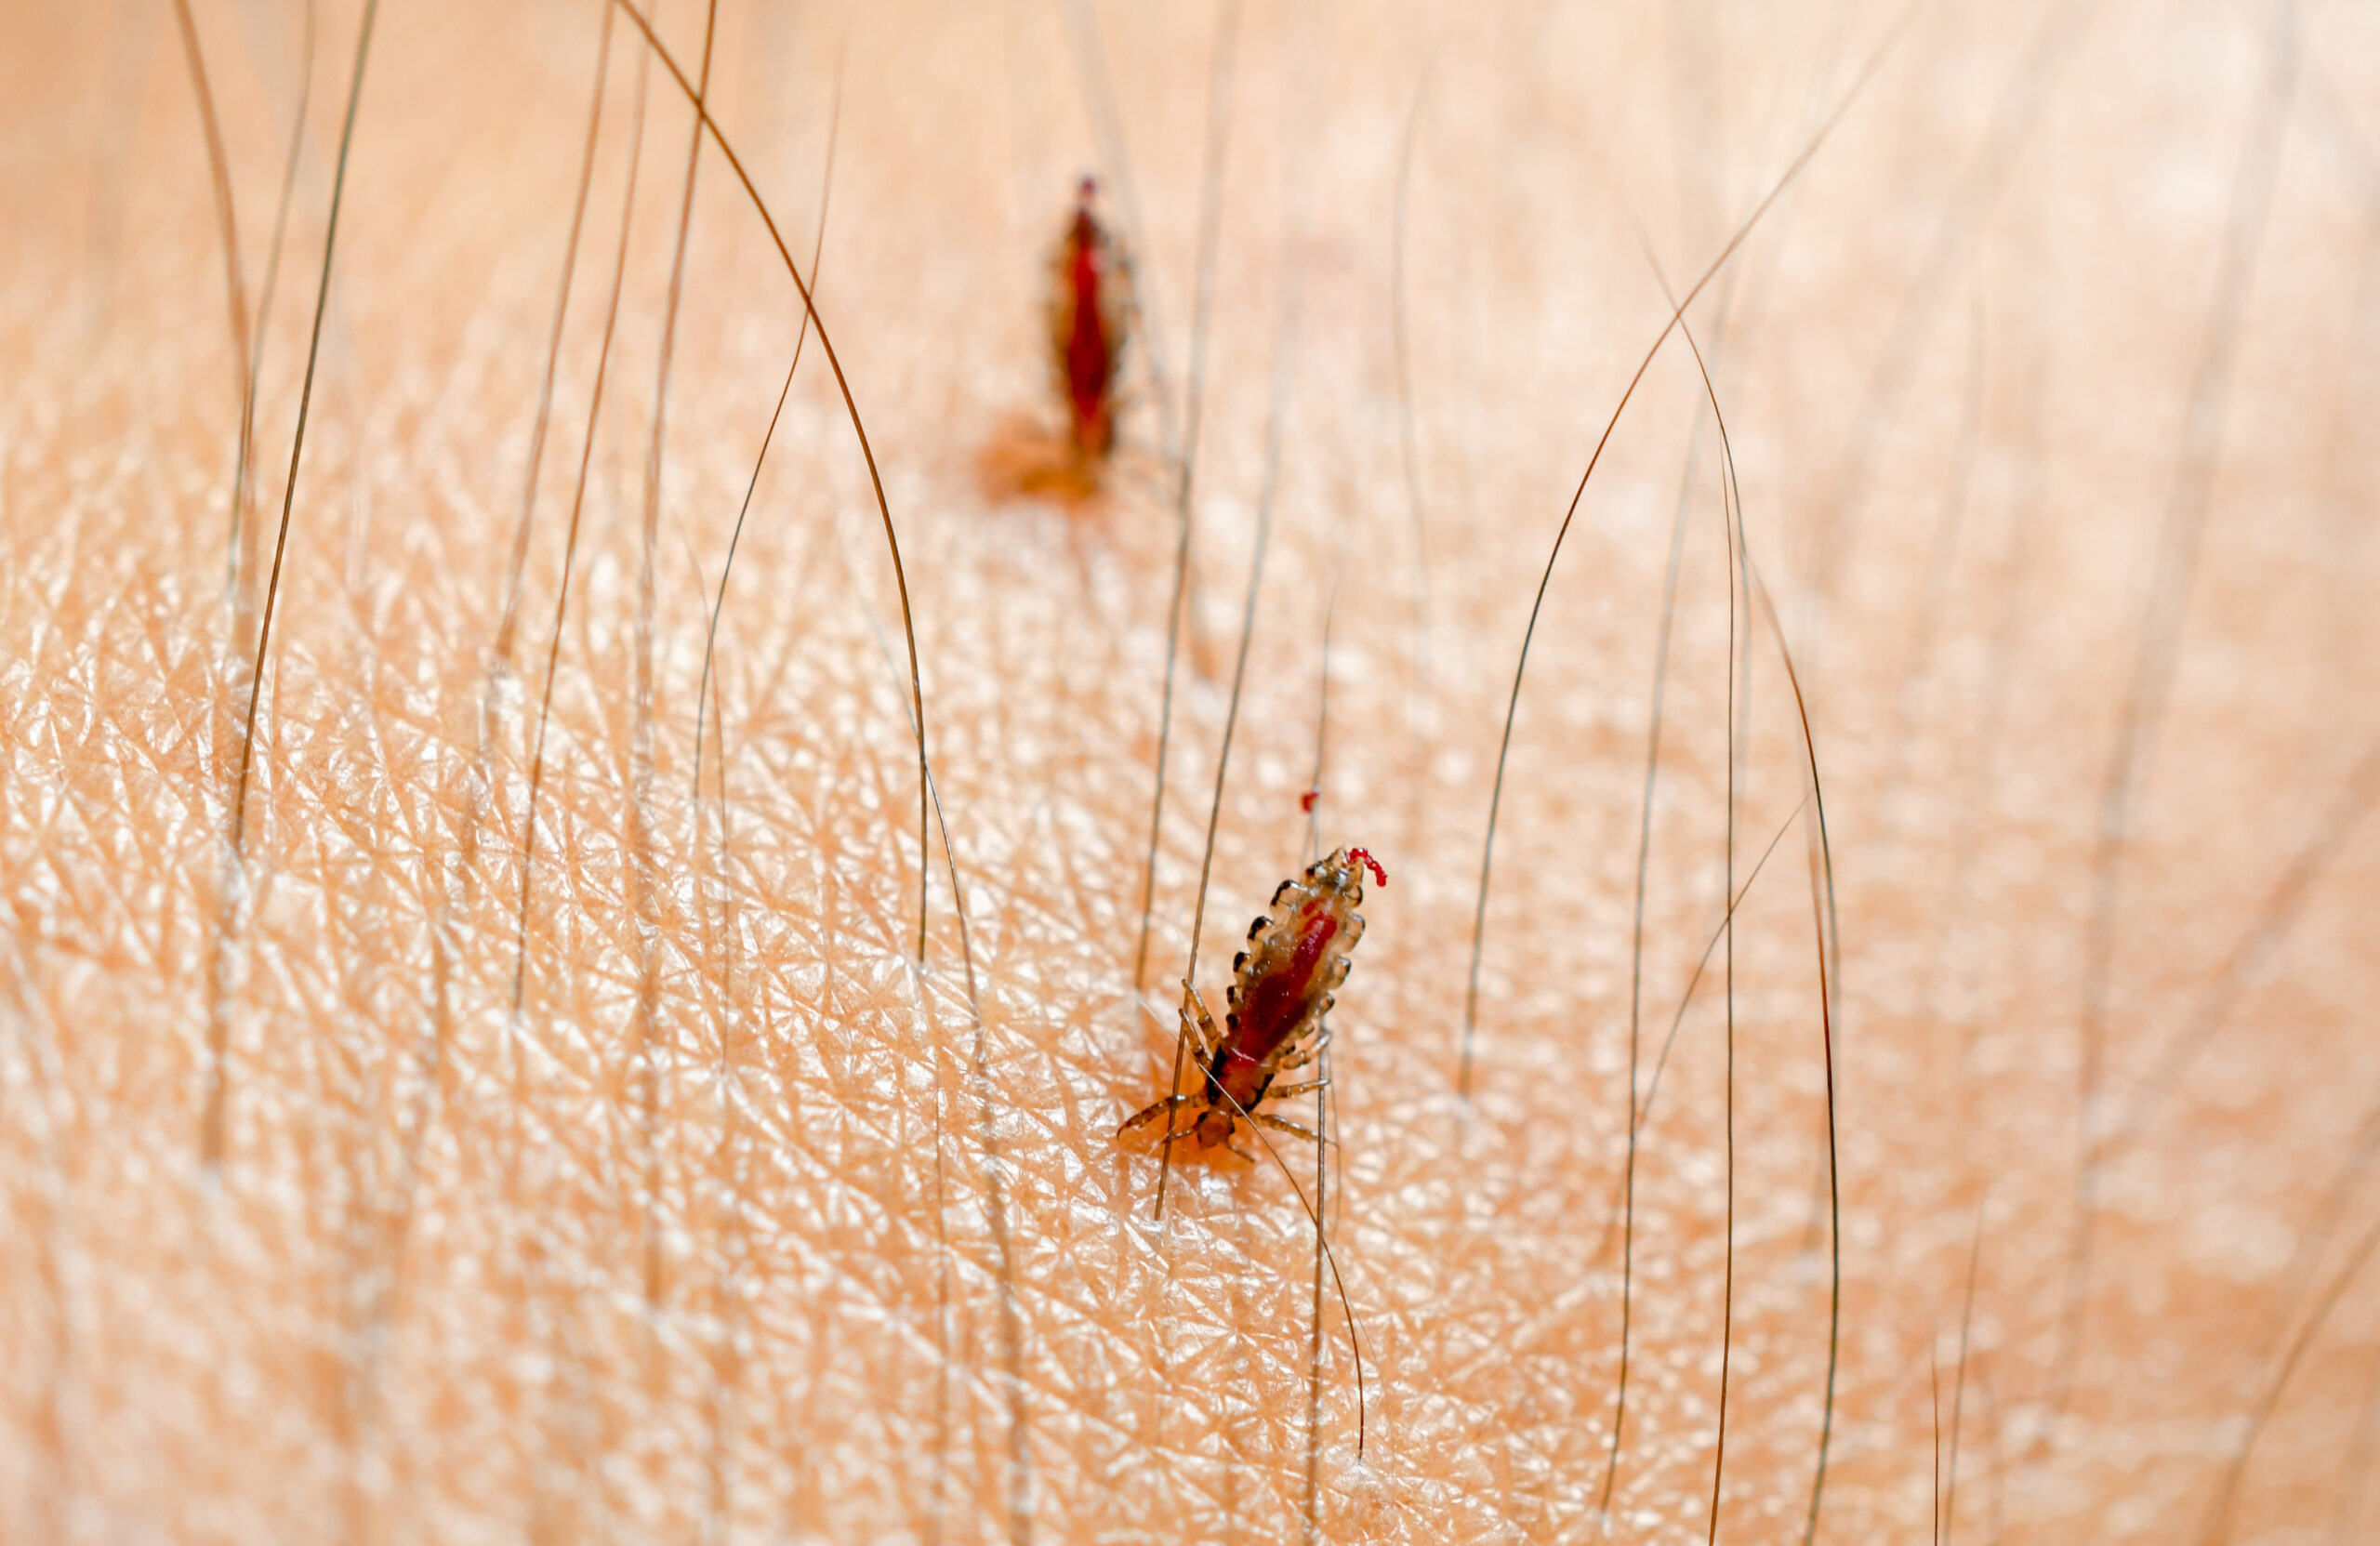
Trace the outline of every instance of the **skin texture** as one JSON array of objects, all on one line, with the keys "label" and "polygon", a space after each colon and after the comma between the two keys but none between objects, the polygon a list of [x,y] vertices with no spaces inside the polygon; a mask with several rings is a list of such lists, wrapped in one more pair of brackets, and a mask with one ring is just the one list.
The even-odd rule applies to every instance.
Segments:
[{"label": "skin texture", "polygon": [[[593,172],[537,476],[517,634],[496,651],[602,34],[595,3],[390,5],[377,18],[351,153],[242,851],[228,839],[253,648],[353,71],[356,7],[324,0],[281,282],[264,321],[254,506],[227,592],[242,380],[214,191],[182,33],[160,5],[20,7],[0,21],[0,1539],[173,1540],[1687,1540],[1804,1539],[1830,1369],[1829,1033],[1843,1284],[1820,1539],[1930,1540],[1958,1414],[1954,1539],[2109,1541],[2365,1539],[2378,1524],[2380,38],[2367,7],[2141,5],[1529,8],[721,7],[710,110],[805,265],[843,82],[819,304],[902,542],[939,798],[919,964],[920,865],[900,597],[865,463],[816,339],[806,355],[728,588],[697,801],[695,697],[720,565],[802,306],[743,188],[616,17]],[[1315,1272],[1312,1227],[1278,1169],[1156,1162],[1111,1141],[1163,1089],[1261,505],[1270,497],[1244,693],[1216,826],[1198,974],[1209,997],[1261,905],[1311,856],[1299,794],[1320,787],[1319,846],[1368,844],[1393,876],[1332,1019],[1334,1248],[1368,1358],[1363,1457],[1346,1328]],[[1141,311],[1105,487],[1063,505],[1017,475],[1064,433],[1046,360],[1046,255],[1095,171],[1132,241]],[[1890,43],[1808,165],[1689,313],[1740,488],[1743,566],[1730,565],[1718,438],[1683,340],[1651,366],[1569,524],[1528,661],[1486,907],[1470,1101],[1454,1093],[1497,737],[1528,605],[1586,458],[1670,309]],[[293,3],[192,5],[242,246],[254,276],[297,110],[303,11]],[[1147,981],[1133,982],[1210,102],[1226,103],[1195,525]],[[543,680],[615,257],[627,254],[562,624],[524,930],[521,852]],[[1674,1009],[1738,888],[1789,825],[1712,958],[1643,1124],[1624,1251],[1633,1000],[1643,1090]],[[1683,509],[1638,969],[1639,830],[1673,519]],[[690,210],[653,523],[646,490],[680,212]],[[681,1],[658,29],[689,82],[705,56],[703,8]],[[1606,1516],[1624,1264],[1629,1400]],[[640,69],[646,105],[632,223],[620,240]]]}]

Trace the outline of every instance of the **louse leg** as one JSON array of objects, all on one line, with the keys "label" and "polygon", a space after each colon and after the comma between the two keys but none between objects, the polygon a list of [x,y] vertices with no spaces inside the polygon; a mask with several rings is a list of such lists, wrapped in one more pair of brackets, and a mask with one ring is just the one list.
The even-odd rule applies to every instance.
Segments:
[{"label": "louse leg", "polygon": [[[1202,1048],[1201,1064],[1209,1060],[1222,1037],[1196,988],[1186,982],[1180,1014],[1184,1034]],[[1154,1121],[1184,1105],[1196,1103],[1193,1096],[1176,1093],[1152,1103],[1120,1125],[1116,1135],[1118,1142],[1136,1128]],[[1160,1148],[1191,1134],[1196,1129],[1181,1129],[1169,1134]]]},{"label": "louse leg", "polygon": [[1311,1130],[1292,1122],[1260,1113],[1250,1113],[1247,1118],[1253,1122],[1297,1137],[1309,1142],[1316,1141],[1318,1135]]},{"label": "louse leg", "polygon": [[1222,1045],[1223,1036],[1195,986],[1184,981],[1184,994],[1181,1012],[1184,1025],[1204,1054],[1200,1062],[1209,1061]]},{"label": "louse leg", "polygon": [[1329,1087],[1330,1079],[1320,1078],[1293,1085],[1269,1089],[1266,1093],[1266,1100],[1279,1100],[1292,1098]]},{"label": "louse leg", "polygon": [[1330,1040],[1330,1034],[1328,1030],[1304,1046],[1283,1057],[1273,1064],[1273,1071],[1276,1075],[1310,1064],[1319,1057]]},{"label": "louse leg", "polygon": [[1129,1132],[1165,1115],[1170,1111],[1190,1102],[1191,1097],[1178,1094],[1167,1097],[1144,1108],[1119,1126],[1116,1136],[1119,1141]]}]

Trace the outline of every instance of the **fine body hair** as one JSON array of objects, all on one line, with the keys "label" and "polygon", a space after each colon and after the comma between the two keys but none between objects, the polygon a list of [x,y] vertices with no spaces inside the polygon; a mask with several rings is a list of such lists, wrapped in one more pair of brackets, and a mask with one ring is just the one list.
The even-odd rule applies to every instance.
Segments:
[{"label": "fine body hair", "polygon": [[[15,1541],[506,1540],[2361,1540],[2378,1526],[2380,1004],[2380,618],[2370,422],[2380,403],[2380,38],[2366,10],[2279,4],[1391,6],[182,0],[19,7],[0,24],[0,866],[10,908],[0,983],[0,1539]],[[1320,1053],[1237,1156],[1118,1124],[1201,1076],[1176,1046],[1184,972],[1218,1006],[1251,916],[1318,855],[1360,843],[1383,865]],[[1115,444],[1083,450],[1051,383],[1051,260],[1088,174],[1117,248]]]}]

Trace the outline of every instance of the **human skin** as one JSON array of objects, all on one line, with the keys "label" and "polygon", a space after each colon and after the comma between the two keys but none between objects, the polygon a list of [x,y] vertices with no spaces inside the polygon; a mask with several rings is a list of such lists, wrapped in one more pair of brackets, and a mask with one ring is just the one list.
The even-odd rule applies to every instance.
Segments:
[{"label": "human skin", "polygon": [[[242,360],[190,62],[170,6],[19,8],[1,49],[0,1536],[8,1539],[2360,1539],[2376,1519],[2373,20],[2352,7],[721,7],[708,107],[806,277],[834,127],[818,311],[879,475],[813,335],[753,499],[695,753],[711,597],[803,303],[751,196],[655,62],[626,267],[556,650],[566,546],[608,304],[643,33],[618,10],[516,622],[501,632],[602,19],[597,1],[381,7],[363,79],[240,837],[231,840],[255,644],[306,371],[358,7],[326,3],[285,249],[267,319],[254,491],[227,586]],[[1316,837],[1380,855],[1332,1026],[1334,1266],[1364,1352],[1361,1453],[1349,1319],[1316,1283],[1313,1148],[1160,1164],[1117,1124],[1164,1092],[1222,747],[1230,739],[1197,979],[1211,1005],[1250,918]],[[1045,356],[1046,258],[1092,169],[1137,255],[1120,447],[1088,497],[1038,476],[1062,413]],[[256,309],[297,100],[301,7],[198,3],[193,11]],[[1190,568],[1147,963],[1136,977],[1211,101],[1226,123]],[[1752,227],[1670,335],[1597,462],[1546,589],[1497,813],[1466,1094],[1459,1088],[1486,824],[1516,658],[1566,510],[1679,291]],[[1645,1120],[1628,1201],[1632,1025],[1638,1090],[1733,885],[1741,889]],[[897,532],[937,801],[919,957],[919,741],[888,525]],[[1639,952],[1637,881],[1672,521],[1683,510]],[[1270,435],[1280,447],[1250,647],[1230,710]],[[691,80],[704,55],[701,8],[657,23]],[[532,856],[522,860],[549,649],[557,661]],[[1733,610],[1716,394],[1742,523]]]}]

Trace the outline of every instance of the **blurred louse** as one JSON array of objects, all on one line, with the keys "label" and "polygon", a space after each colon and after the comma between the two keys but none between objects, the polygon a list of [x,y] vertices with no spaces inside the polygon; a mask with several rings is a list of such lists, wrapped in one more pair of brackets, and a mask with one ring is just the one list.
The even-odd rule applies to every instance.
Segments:
[{"label": "blurred louse", "polygon": [[1130,335],[1131,279],[1129,257],[1117,238],[1098,217],[1096,178],[1087,176],[1078,181],[1075,209],[1051,257],[1048,318],[1054,380],[1067,410],[1071,445],[1078,463],[1104,462],[1115,442],[1117,380]]}]

